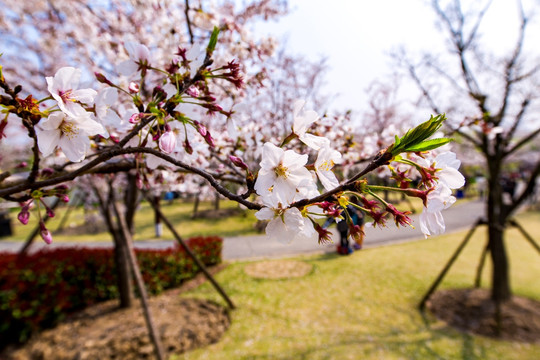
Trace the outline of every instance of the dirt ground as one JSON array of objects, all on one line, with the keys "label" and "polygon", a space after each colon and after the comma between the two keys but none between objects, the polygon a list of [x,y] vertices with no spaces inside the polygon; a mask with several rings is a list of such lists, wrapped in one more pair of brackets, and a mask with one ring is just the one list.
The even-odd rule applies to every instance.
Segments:
[{"label": "dirt ground", "polygon": [[[125,360],[136,359],[154,359],[153,346],[150,340],[139,301],[131,309],[117,310],[117,301],[108,301],[89,308],[72,316],[55,328],[43,332],[33,337],[24,347],[17,349],[12,348],[0,355],[0,359],[32,360],[113,359]],[[204,281],[204,276],[199,276],[177,289],[171,290],[150,299],[150,309],[167,355],[177,354],[217,342],[230,325],[230,319],[227,309],[213,302],[197,299],[179,298],[180,293],[198,285]],[[214,273],[224,267],[220,266],[212,269]]]},{"label": "dirt ground", "polygon": [[479,335],[511,341],[534,343],[540,343],[540,302],[515,296],[509,301],[502,304],[499,319],[500,326],[497,325],[496,308],[495,303],[491,301],[489,291],[482,289],[454,289],[439,291],[433,294],[427,304],[428,309],[438,318],[463,331]]}]

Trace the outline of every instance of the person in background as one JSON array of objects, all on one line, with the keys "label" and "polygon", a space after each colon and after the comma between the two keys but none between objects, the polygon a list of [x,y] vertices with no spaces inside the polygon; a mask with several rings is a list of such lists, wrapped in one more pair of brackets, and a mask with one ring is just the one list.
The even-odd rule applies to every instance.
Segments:
[{"label": "person in background", "polygon": [[[351,253],[355,250],[361,250],[364,236],[364,216],[363,212],[358,209],[353,205],[349,204],[344,211],[347,211],[352,221],[353,225],[358,225],[361,229],[361,233],[359,237],[355,239],[354,243],[351,247],[349,240],[349,226],[345,218],[347,216],[343,214],[344,219],[338,222],[337,223],[337,228],[339,232],[340,236],[340,243],[337,247],[337,252],[342,255],[347,255]],[[332,224],[334,219],[333,218],[329,218],[322,227],[326,228]],[[358,204],[358,200],[356,197],[352,197],[351,200],[354,204]]]}]

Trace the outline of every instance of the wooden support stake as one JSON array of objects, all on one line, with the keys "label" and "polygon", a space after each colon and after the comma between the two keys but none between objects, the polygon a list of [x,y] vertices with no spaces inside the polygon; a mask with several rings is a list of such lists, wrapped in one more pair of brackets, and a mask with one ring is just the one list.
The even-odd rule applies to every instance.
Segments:
[{"label": "wooden support stake", "polygon": [[515,219],[511,219],[509,222],[512,226],[516,227],[522,234],[531,244],[540,254],[540,247],[534,240],[525,230]]},{"label": "wooden support stake", "polygon": [[479,288],[481,284],[481,277],[487,254],[489,250],[489,241],[487,241],[482,253],[480,259],[477,270],[475,281],[475,288]]},{"label": "wooden support stake", "polygon": [[427,292],[424,296],[419,304],[419,309],[424,310],[427,301],[432,294],[436,289],[446,274],[461,252],[472,236],[477,227],[482,223],[482,219],[478,219],[473,226],[469,231],[462,242],[458,247],[436,279]]},{"label": "wooden support stake", "polygon": [[125,242],[124,246],[128,249],[127,253],[129,262],[135,279],[136,284],[140,294],[141,303],[145,319],[151,340],[154,346],[155,353],[158,359],[159,360],[163,360],[166,358],[164,352],[160,337],[159,336],[151,315],[148,302],[148,296],[139,265],[137,260],[132,241],[131,234],[128,229],[127,224],[123,216],[118,209],[118,208],[114,199],[111,203],[114,211],[120,223],[121,230],[125,235],[119,237]]},{"label": "wooden support stake", "polygon": [[173,235],[177,241],[183,248],[186,252],[194,261],[204,274],[207,279],[211,282],[214,287],[219,293],[227,303],[230,309],[235,309],[235,305],[223,289],[209,272],[206,267],[198,258],[180,236],[175,229],[166,216],[155,205],[148,196],[145,192],[146,200],[154,207],[154,211],[159,214],[160,217],[165,224],[173,234]]}]

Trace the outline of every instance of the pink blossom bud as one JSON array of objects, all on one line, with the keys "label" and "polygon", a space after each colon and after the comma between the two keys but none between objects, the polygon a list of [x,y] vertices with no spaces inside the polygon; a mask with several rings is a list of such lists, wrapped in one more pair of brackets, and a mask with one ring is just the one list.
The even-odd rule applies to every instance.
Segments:
[{"label": "pink blossom bud", "polygon": [[4,132],[5,129],[7,125],[7,119],[5,119],[0,122],[0,139],[6,136]]},{"label": "pink blossom bud", "polygon": [[166,131],[159,139],[159,146],[162,151],[168,154],[172,153],[176,147],[177,141],[177,139],[175,135],[172,131]]},{"label": "pink blossom bud", "polygon": [[48,208],[46,208],[46,213],[49,218],[53,218],[55,215],[54,211],[52,209]]},{"label": "pink blossom bud", "polygon": [[94,74],[98,82],[103,83],[108,85],[113,86],[113,85],[103,74],[96,72]]},{"label": "pink blossom bud", "polygon": [[18,215],[17,217],[20,222],[24,225],[27,225],[29,221],[30,214],[27,207],[26,206],[22,208],[22,209]]},{"label": "pink blossom bud", "polygon": [[184,142],[184,148],[186,152],[187,153],[191,155],[193,153],[193,149],[190,144],[187,138],[186,139]]},{"label": "pink blossom bud", "polygon": [[50,168],[43,168],[41,171],[41,176],[46,177],[48,177],[52,175],[53,173],[54,175],[54,170]]},{"label": "pink blossom bud", "polygon": [[210,133],[210,132],[207,131],[205,136],[204,137],[205,140],[210,147],[215,147],[215,144],[213,139]]},{"label": "pink blossom bud", "polygon": [[70,200],[69,196],[67,195],[63,195],[62,194],[61,199],[64,203],[68,203]]},{"label": "pink blossom bud", "polygon": [[133,124],[139,123],[144,115],[140,113],[135,113],[137,114],[134,114],[130,117],[129,122]]},{"label": "pink blossom bud", "polygon": [[49,230],[45,227],[45,223],[42,221],[41,220],[39,225],[40,227],[40,235],[44,241],[45,243],[50,244],[52,243],[52,235]]},{"label": "pink blossom bud", "polygon": [[206,136],[207,132],[207,130],[205,126],[197,121],[194,121],[194,123],[196,127],[198,132],[204,137]]},{"label": "pink blossom bud", "polygon": [[143,187],[143,181],[139,173],[138,175],[137,173],[136,178],[136,185],[138,189],[142,189]]},{"label": "pink blossom bud", "polygon": [[20,163],[15,167],[18,168],[24,168],[28,166],[28,163],[25,161],[24,161]]},{"label": "pink blossom bud", "polygon": [[140,89],[140,85],[134,82],[130,82],[129,86],[128,87],[130,93],[138,93]]},{"label": "pink blossom bud", "polygon": [[199,97],[200,93],[198,89],[194,86],[190,86],[186,91],[186,94],[192,97],[196,97],[195,98]]},{"label": "pink blossom bud", "polygon": [[245,170],[249,169],[248,168],[247,164],[239,157],[231,155],[230,154],[229,158],[234,165],[241,168]]}]

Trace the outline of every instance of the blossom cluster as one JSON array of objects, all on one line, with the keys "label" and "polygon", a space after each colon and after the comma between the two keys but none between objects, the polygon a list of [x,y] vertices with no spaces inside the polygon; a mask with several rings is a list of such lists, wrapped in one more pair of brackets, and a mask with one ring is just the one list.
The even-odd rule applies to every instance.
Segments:
[{"label": "blossom cluster", "polygon": [[[70,163],[83,162],[92,149],[92,157],[106,160],[120,154],[130,160],[137,175],[137,185],[148,189],[188,182],[184,175],[172,175],[179,171],[200,175],[222,194],[258,211],[255,217],[268,222],[266,233],[271,238],[286,242],[304,238],[331,242],[330,233],[320,225],[320,219],[328,217],[347,223],[351,236],[361,238],[362,229],[352,222],[346,207],[353,206],[373,219],[374,225],[384,226],[388,218],[392,217],[398,226],[411,226],[410,213],[399,210],[376,194],[380,186],[369,184],[364,175],[387,164],[397,185],[388,189],[423,198],[425,209],[420,219],[422,231],[427,235],[440,233],[445,230],[441,212],[455,201],[450,191],[463,185],[463,177],[457,170],[459,162],[452,153],[441,154],[429,161],[430,152],[447,143],[448,139],[429,139],[441,125],[444,116],[433,118],[411,130],[375,156],[364,172],[347,179],[340,167],[341,183],[334,171],[344,160],[342,153],[331,146],[342,131],[329,131],[323,135],[313,130],[322,119],[316,111],[305,109],[306,101],[297,99],[292,107],[292,125],[289,133],[282,137],[268,136],[257,126],[238,127],[234,120],[242,115],[241,105],[220,106],[211,90],[210,81],[226,81],[235,88],[243,88],[243,79],[239,64],[234,61],[212,68],[211,58],[219,32],[215,30],[205,51],[197,44],[187,48],[179,47],[167,64],[158,64],[147,47],[139,43],[127,42],[125,48],[129,58],[118,63],[117,71],[123,77],[118,85],[96,72],[96,79],[105,86],[98,91],[88,88],[80,88],[81,71],[72,67],[61,67],[53,77],[45,78],[50,96],[38,102],[30,101],[33,111],[42,118],[35,122],[36,143],[43,157],[64,154]],[[46,196],[68,197],[65,193],[57,193],[48,188],[32,191],[18,216],[22,223],[28,223],[28,208],[33,201],[44,205],[49,216],[55,215],[41,199]],[[244,194],[234,194],[221,186],[215,178],[231,174],[245,185]],[[40,215],[40,226],[43,239],[50,244],[52,238]],[[256,165],[248,165],[241,156],[253,151],[258,159]],[[420,179],[418,189],[408,188],[414,170]],[[56,102],[44,111],[36,110],[38,104],[51,100]],[[43,172],[30,174],[34,181],[45,176]],[[216,113],[224,117],[226,121],[215,119]],[[254,194],[258,196],[254,201],[245,200]],[[152,89],[149,78],[158,83]],[[39,157],[35,157],[34,164],[39,164]],[[223,132],[217,130],[220,121]],[[214,126],[211,133],[209,123]]]}]

